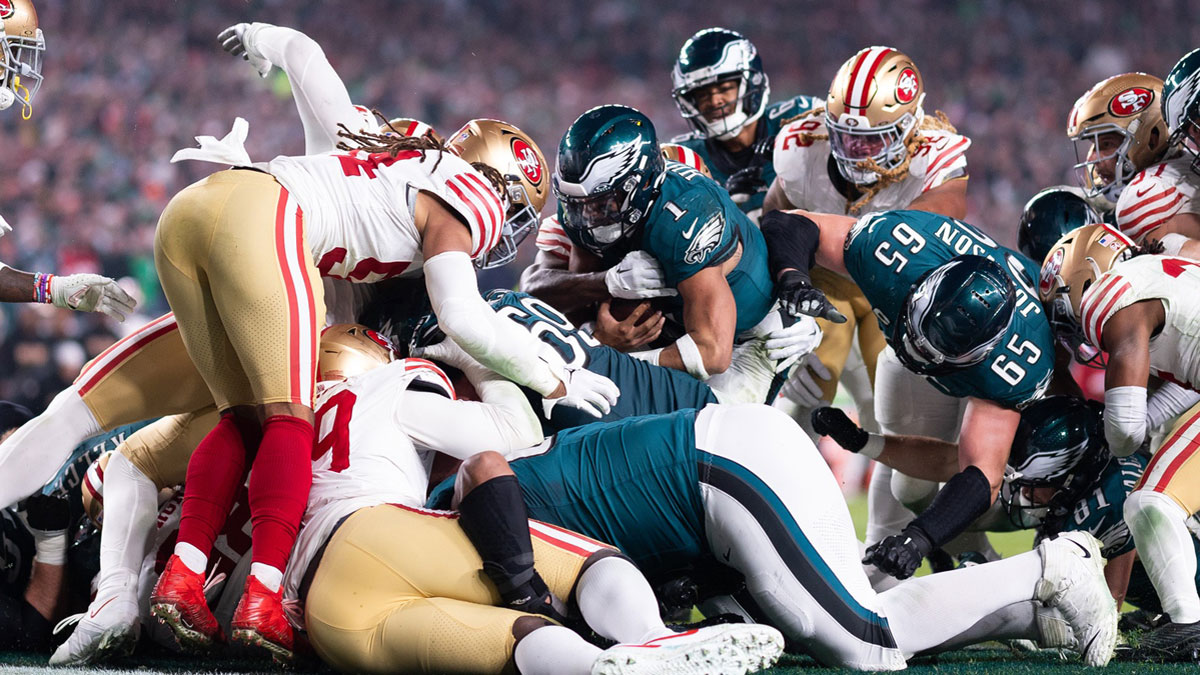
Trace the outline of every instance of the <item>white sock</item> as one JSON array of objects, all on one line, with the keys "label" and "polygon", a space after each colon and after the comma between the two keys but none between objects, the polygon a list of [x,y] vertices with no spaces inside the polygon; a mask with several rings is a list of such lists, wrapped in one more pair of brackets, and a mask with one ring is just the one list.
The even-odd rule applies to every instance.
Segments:
[{"label": "white sock", "polygon": [[174,549],[174,554],[178,556],[183,564],[191,571],[198,574],[205,574],[207,568],[208,556],[193,545],[185,542],[177,542]]},{"label": "white sock", "polygon": [[903,582],[878,596],[889,622],[898,647],[907,656],[925,651],[946,643],[977,626],[984,619],[1012,604],[1033,599],[1035,586],[1043,574],[1041,557],[1035,550],[1008,559],[913,579]]},{"label": "white sock", "polygon": [[277,568],[263,563],[251,563],[250,574],[253,576],[269,590],[275,592],[279,590],[283,576],[283,572]]},{"label": "white sock", "polygon": [[21,427],[0,445],[0,507],[7,507],[41,489],[70,456],[73,449],[85,439],[100,432],[99,424],[75,389],[71,387],[59,393],[45,411]]},{"label": "white sock", "polygon": [[100,564],[97,597],[125,590],[136,594],[139,571],[145,557],[149,552],[154,535],[157,512],[157,490],[155,484],[130,461],[119,450],[110,457],[104,477],[104,525],[101,531]]},{"label": "white sock", "polygon": [[596,659],[603,650],[591,644],[569,629],[559,626],[550,625],[533,630],[518,642],[514,650],[514,659],[521,675],[564,675],[589,674]]},{"label": "white sock", "polygon": [[616,556],[610,556],[590,565],[579,578],[576,589],[576,599],[582,615],[587,624],[600,635],[620,643],[639,644],[674,633],[661,620],[657,601],[651,588],[641,572],[629,560]]},{"label": "white sock", "polygon": [[1170,497],[1162,493],[1146,490],[1138,490],[1129,495],[1124,505],[1124,517],[1134,538],[1138,553],[1158,595],[1164,612],[1176,623],[1191,623],[1200,620],[1200,601],[1195,584],[1197,564],[1191,536],[1184,522],[1190,516]]}]

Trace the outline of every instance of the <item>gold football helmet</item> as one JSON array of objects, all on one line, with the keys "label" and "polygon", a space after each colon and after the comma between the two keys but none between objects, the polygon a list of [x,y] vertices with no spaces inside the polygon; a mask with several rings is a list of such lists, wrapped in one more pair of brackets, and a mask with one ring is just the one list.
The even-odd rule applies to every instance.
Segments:
[{"label": "gold football helmet", "polygon": [[842,65],[835,76],[827,98],[825,112],[832,153],[841,174],[848,180],[858,185],[868,185],[878,181],[881,173],[902,168],[910,153],[909,145],[924,115],[922,106],[924,95],[923,80],[917,67],[907,55],[890,47],[874,46],[861,50]]},{"label": "gold football helmet", "polygon": [[37,15],[31,0],[0,0],[0,81],[0,109],[6,109],[17,101],[21,101],[23,118],[28,119],[32,110],[31,102],[42,83],[42,62],[45,44],[38,22]]},{"label": "gold football helmet", "polygon": [[393,118],[378,127],[377,134],[384,136],[397,135],[411,137],[427,137],[441,144],[444,138],[430,125],[414,118]]},{"label": "gold football helmet", "polygon": [[506,208],[506,218],[499,243],[477,264],[484,269],[503,265],[515,258],[519,244],[528,234],[536,229],[540,212],[547,200],[549,192],[549,170],[543,154],[533,139],[516,127],[503,121],[487,119],[476,119],[468,122],[451,136],[447,146],[449,150],[469,162],[483,163],[497,170],[503,176],[507,189],[502,197]]},{"label": "gold football helmet", "polygon": [[1065,235],[1051,248],[1042,265],[1039,281],[1039,296],[1047,310],[1051,325],[1081,363],[1095,362],[1100,354],[1088,347],[1082,331],[1081,304],[1083,295],[1097,279],[1118,263],[1132,257],[1136,250],[1134,242],[1121,232],[1103,224],[1090,224],[1075,229]]},{"label": "gold football helmet", "polygon": [[388,340],[376,332],[358,324],[336,324],[322,330],[318,359],[318,381],[337,380],[345,379],[387,364],[396,359],[396,351]]},{"label": "gold football helmet", "polygon": [[1067,134],[1074,145],[1078,162],[1075,167],[1081,186],[1090,198],[1100,196],[1115,204],[1122,189],[1137,173],[1162,157],[1169,146],[1167,127],[1162,115],[1161,100],[1163,84],[1162,79],[1143,73],[1128,73],[1108,78],[1096,84],[1075,102],[1068,117]]},{"label": "gold football helmet", "polygon": [[691,168],[695,169],[708,178],[712,178],[712,174],[705,161],[693,150],[682,145],[671,143],[661,143],[660,147],[663,158],[667,161],[672,161],[684,164]]},{"label": "gold football helmet", "polygon": [[96,527],[101,527],[103,518],[103,478],[111,457],[115,451],[110,450],[103,453],[90,464],[80,485],[82,505],[87,516]]}]

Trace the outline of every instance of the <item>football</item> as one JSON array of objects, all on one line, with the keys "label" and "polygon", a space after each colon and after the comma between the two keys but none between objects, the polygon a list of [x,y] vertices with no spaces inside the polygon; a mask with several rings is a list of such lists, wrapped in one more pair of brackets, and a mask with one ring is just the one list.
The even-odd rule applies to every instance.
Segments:
[{"label": "football", "polygon": [[623,299],[615,298],[610,301],[609,312],[618,321],[626,321],[643,302],[649,302],[650,306],[646,309],[634,325],[640,325],[650,318],[657,312],[670,313],[675,304],[674,298]]}]

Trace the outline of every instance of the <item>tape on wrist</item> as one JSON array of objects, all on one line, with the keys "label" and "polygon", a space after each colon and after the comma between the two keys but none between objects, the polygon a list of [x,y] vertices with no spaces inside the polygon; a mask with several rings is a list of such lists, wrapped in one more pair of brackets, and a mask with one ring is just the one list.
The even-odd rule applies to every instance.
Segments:
[{"label": "tape on wrist", "polygon": [[885,438],[881,435],[872,433],[868,435],[868,440],[858,454],[873,459],[877,459],[883,452],[885,445]]},{"label": "tape on wrist", "polygon": [[629,355],[637,359],[645,361],[653,365],[660,365],[659,360],[663,348],[628,353]]},{"label": "tape on wrist", "polygon": [[35,551],[34,559],[41,564],[62,566],[66,564],[67,551],[68,547],[67,530],[45,531],[31,530],[34,539]]},{"label": "tape on wrist", "polygon": [[690,334],[685,334],[674,343],[678,350],[686,371],[694,377],[702,381],[707,380],[710,376],[704,365],[703,358],[698,348]]}]

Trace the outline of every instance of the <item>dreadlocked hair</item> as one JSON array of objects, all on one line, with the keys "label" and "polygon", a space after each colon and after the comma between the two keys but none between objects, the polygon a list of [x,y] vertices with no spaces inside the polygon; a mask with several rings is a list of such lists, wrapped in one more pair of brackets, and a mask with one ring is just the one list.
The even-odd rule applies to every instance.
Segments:
[{"label": "dreadlocked hair", "polygon": [[1135,245],[1131,247],[1132,254],[1128,257],[1132,258],[1144,255],[1154,255],[1163,253],[1165,247],[1159,239],[1147,238],[1142,245]]},{"label": "dreadlocked hair", "polygon": [[890,169],[879,166],[872,157],[863,160],[857,165],[861,170],[875,172],[880,179],[868,186],[858,186],[862,194],[853,201],[847,200],[847,213],[856,215],[861,208],[883,189],[902,180],[907,176],[912,159],[922,147],[928,144],[930,140],[921,132],[926,131],[945,131],[951,133],[958,132],[942,110],[936,110],[932,116],[923,116],[915,131],[905,143],[906,155],[900,164]]},{"label": "dreadlocked hair", "polygon": [[[817,107],[800,113],[791,117],[783,119],[781,123],[781,128],[799,120],[825,113],[824,107]],[[815,141],[828,140],[828,134],[814,134],[803,132],[800,133],[799,145],[803,146],[811,143]]]},{"label": "dreadlocked hair", "polygon": [[[356,132],[339,123],[338,136],[346,139],[351,142],[342,141],[337,144],[338,149],[349,151],[361,150],[371,154],[386,153],[395,158],[401,151],[416,150],[436,150],[439,154],[433,168],[436,170],[441,159],[441,154],[452,150],[430,136],[404,136],[391,125],[390,121],[385,121],[386,126],[396,134],[383,134],[364,131]],[[491,184],[503,203],[507,203],[506,182],[501,172],[490,165],[480,162],[470,162],[471,166],[484,176]],[[423,155],[419,161],[425,161]],[[378,111],[371,111],[378,115]]]}]

